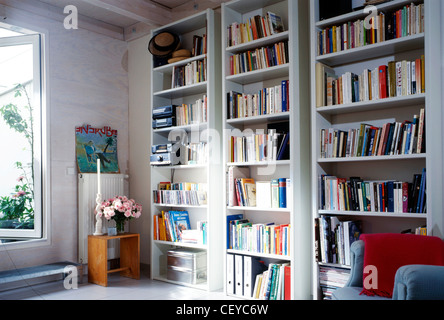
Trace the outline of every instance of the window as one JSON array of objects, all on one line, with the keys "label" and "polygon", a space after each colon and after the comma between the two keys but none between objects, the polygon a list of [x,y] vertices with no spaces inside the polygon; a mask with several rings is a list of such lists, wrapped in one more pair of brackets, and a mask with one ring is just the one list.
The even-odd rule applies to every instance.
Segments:
[{"label": "window", "polygon": [[41,66],[41,36],[37,34],[27,34],[0,27],[0,150],[3,150],[0,164],[0,239],[12,239],[19,240],[42,237],[42,209],[43,205],[42,182],[42,121]]}]

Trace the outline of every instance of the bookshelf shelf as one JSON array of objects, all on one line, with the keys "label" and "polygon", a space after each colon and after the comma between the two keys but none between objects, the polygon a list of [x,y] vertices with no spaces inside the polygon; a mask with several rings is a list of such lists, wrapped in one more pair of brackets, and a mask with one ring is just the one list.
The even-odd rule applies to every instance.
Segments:
[{"label": "bookshelf shelf", "polygon": [[336,211],[322,210],[318,210],[318,214],[323,215],[346,216],[359,216],[378,217],[395,218],[393,217],[400,218],[404,218],[423,219],[427,219],[427,215],[425,214],[405,213],[383,212],[372,212],[368,211],[362,212],[363,211],[358,212],[354,211]]},{"label": "bookshelf shelf", "polygon": [[[208,291],[220,290],[223,286],[222,259],[222,232],[219,228],[222,220],[222,207],[221,195],[222,168],[216,152],[211,153],[207,150],[218,150],[220,143],[216,139],[210,140],[206,131],[221,135],[221,111],[219,107],[222,98],[220,93],[221,81],[220,55],[222,51],[220,37],[220,13],[208,9],[191,16],[153,30],[152,35],[167,31],[177,34],[181,40],[181,48],[192,51],[197,36],[206,39],[206,53],[176,63],[155,67],[155,62],[152,63],[151,81],[151,108],[158,108],[172,105],[181,106],[190,106],[205,99],[206,107],[206,122],[151,130],[151,146],[182,143],[189,149],[186,159],[180,158],[188,165],[151,166],[151,189],[157,192],[151,192],[151,278],[179,285],[188,286]],[[196,249],[205,251],[207,260],[206,281],[197,285],[193,285],[168,279],[166,258],[168,251],[175,248]],[[206,81],[171,89],[176,68],[186,66],[202,59],[206,61],[198,68],[206,67],[205,73]],[[178,238],[175,232],[167,232],[166,227],[172,225],[177,212],[188,217],[190,228],[196,232],[188,234],[192,237],[205,237],[205,245],[185,242],[175,242]],[[174,184],[184,192],[160,192],[160,190],[174,189]],[[207,203],[204,205],[170,204],[173,203]],[[175,115],[178,119],[183,113]],[[190,112],[184,108],[181,112]],[[176,140],[180,136],[180,143]]]},{"label": "bookshelf shelf", "polygon": [[183,205],[165,204],[154,204],[155,207],[164,208],[176,208],[189,209],[193,208],[194,209],[207,209],[208,207],[207,205],[203,205],[199,206],[195,205]]},{"label": "bookshelf shelf", "polygon": [[289,31],[285,31],[280,33],[259,39],[244,43],[235,46],[231,46],[226,48],[227,53],[235,54],[240,52],[265,46],[281,41],[288,40],[289,36]]},{"label": "bookshelf shelf", "polygon": [[378,100],[364,101],[347,104],[338,105],[330,106],[318,107],[316,111],[321,114],[328,115],[336,115],[357,112],[370,111],[374,111],[384,109],[395,108],[402,107],[408,105],[418,105],[425,104],[426,95],[422,93],[419,94],[404,96],[387,98]]},{"label": "bookshelf shelf", "polygon": [[[237,292],[230,284],[228,280],[230,272],[237,269],[227,264],[232,259],[260,258],[268,266],[284,261],[290,265],[291,270],[288,285],[291,299],[309,299],[310,282],[306,276],[310,271],[310,229],[303,227],[309,223],[309,210],[310,188],[306,187],[310,182],[309,175],[309,153],[303,151],[309,140],[309,98],[305,78],[309,71],[306,61],[308,57],[308,38],[298,38],[308,27],[308,3],[304,1],[278,0],[236,0],[222,4],[222,56],[223,85],[222,90],[224,117],[223,166],[227,179],[224,179],[224,194],[226,223],[223,228],[228,240],[239,235],[231,227],[231,219],[240,215],[256,226],[268,232],[278,232],[278,227],[283,231],[282,246],[286,247],[288,242],[289,254],[285,255],[251,252],[256,250],[236,250],[245,247],[235,243],[231,249],[228,241],[225,250],[225,260],[226,294],[252,300],[252,296]],[[288,43],[288,63],[248,72],[231,75],[232,56],[268,46],[282,42]],[[234,197],[234,185],[231,180],[250,177],[256,187],[256,199],[267,199],[269,195],[261,196],[261,188],[271,194],[271,182],[276,187],[276,179],[287,180],[289,189],[285,189],[287,199],[286,208],[272,208],[258,203],[257,207],[239,206]],[[227,34],[233,25],[248,23],[262,19],[266,21],[274,15],[281,17],[284,31],[270,36],[232,46],[228,45],[235,36]],[[270,90],[285,90],[288,85],[288,102],[282,99],[282,106],[289,105],[288,111],[276,113],[272,113],[266,110],[264,115],[235,118],[229,119],[235,114],[250,114],[250,105],[235,105],[236,98],[259,94],[259,98],[269,95],[272,102]],[[261,139],[259,157],[257,152],[260,139],[273,135],[273,130],[279,130],[281,139],[285,138],[284,133],[289,133],[289,153],[282,157],[283,160],[272,161],[268,159],[277,159],[274,154],[266,156],[262,148],[266,143]],[[234,151],[241,145],[232,137],[240,137],[246,141],[252,131],[258,142],[254,146],[250,139],[246,151],[254,148],[255,152],[242,157]],[[251,238],[254,229],[245,224],[245,230]],[[271,104],[257,105],[257,109],[267,107]],[[245,162],[232,162],[232,159],[244,159]],[[269,223],[274,223],[276,229],[270,230]],[[277,148],[270,147],[269,150],[277,153]],[[271,140],[267,140],[267,146],[273,146]],[[279,146],[286,144],[275,140]],[[246,200],[251,201],[249,193]],[[293,246],[298,242],[301,246]]]},{"label": "bookshelf shelf", "polygon": [[271,212],[291,212],[291,209],[287,208],[268,208],[250,207],[235,206],[233,207],[227,207],[228,210],[247,211],[252,211]]},{"label": "bookshelf shelf", "polygon": [[205,54],[189,58],[181,61],[169,64],[154,68],[153,71],[156,72],[167,74],[172,74],[174,67],[177,67],[186,65],[191,62],[205,59],[208,56]]},{"label": "bookshelf shelf", "polygon": [[290,114],[289,112],[284,112],[280,113],[276,113],[274,114],[262,115],[249,117],[245,117],[227,120],[227,123],[231,125],[241,124],[243,125],[248,124],[250,125],[259,123],[276,121],[289,120]]},{"label": "bookshelf shelf", "polygon": [[[330,230],[334,230],[335,225],[360,226],[360,233],[399,233],[408,231],[415,232],[418,228],[426,227],[428,236],[443,227],[435,223],[442,221],[442,217],[437,217],[435,211],[442,212],[443,201],[429,190],[442,190],[442,135],[434,133],[437,129],[441,133],[442,109],[433,107],[442,105],[441,95],[434,92],[441,83],[441,75],[435,66],[440,64],[440,51],[434,55],[434,42],[441,38],[437,25],[439,7],[434,3],[426,1],[414,1],[394,0],[376,6],[378,13],[383,12],[388,26],[390,22],[390,15],[399,10],[413,6],[424,6],[408,12],[424,13],[424,32],[415,30],[421,23],[407,31],[413,30],[413,34],[407,33],[398,38],[342,51],[321,55],[318,51],[318,31],[335,26],[343,26],[350,21],[349,27],[359,19],[363,20],[369,13],[359,10],[321,21],[319,21],[320,0],[310,0],[311,64],[311,158],[311,189],[314,196],[312,203],[312,222],[314,231],[312,238],[315,247],[320,249],[317,237],[326,223],[334,224]],[[419,139],[418,135],[409,136],[415,149],[421,148],[420,153],[414,152],[410,154],[353,157],[321,158],[321,146],[320,137],[328,129],[348,131],[366,128],[360,124],[369,124],[381,135],[381,131],[377,130],[387,124],[392,128],[401,123],[414,124],[419,114],[425,114],[423,133],[428,137],[424,144],[415,144]],[[382,81],[382,86],[371,89],[385,90],[387,98],[378,100],[362,101],[356,97],[352,100],[358,102],[319,107],[319,95],[323,89],[316,77],[320,75],[334,77],[350,72],[360,76],[357,81],[364,79],[363,70],[380,70],[394,61],[412,67],[415,60],[417,64],[420,59],[421,77],[420,81],[425,84],[425,90],[419,93],[409,94],[408,85],[414,93],[415,86],[405,81],[402,94],[388,86],[394,83],[387,70],[387,78],[370,78],[376,82]],[[412,191],[422,187],[424,191],[424,211],[405,213],[412,208],[417,208],[416,204],[412,206],[400,197],[394,199],[396,208],[390,212],[381,212],[376,208],[381,205],[393,205],[383,198],[387,195],[383,189],[388,181],[402,183],[403,199],[415,200],[421,198]],[[320,266],[345,269],[351,268],[343,264],[325,263],[325,251],[320,250],[312,255],[313,288],[313,299],[329,298],[329,290],[323,290],[320,279]],[[338,181],[338,195],[343,195],[342,190],[352,203],[327,203],[324,192],[326,188],[324,176],[332,176],[332,181]],[[391,141],[385,152],[392,146],[392,150],[401,145],[399,137],[403,137],[404,131]],[[351,196],[356,190],[360,190],[367,203]],[[365,203],[372,205],[372,211],[355,211]],[[324,209],[351,207],[354,211],[330,210]],[[326,65],[325,73],[319,72],[319,63]],[[420,184],[418,178],[424,177],[426,173],[425,183]],[[335,190],[334,182],[328,186],[329,190]],[[412,74],[412,70],[407,67],[405,75]],[[339,179],[342,179],[340,187],[348,187],[339,191]],[[403,201],[403,209],[396,209]],[[342,236],[335,232],[331,237]],[[322,151],[331,154],[324,147]],[[382,142],[388,141],[387,135]],[[422,127],[418,124],[414,129]],[[409,22],[416,22],[413,18]]]},{"label": "bookshelf shelf", "polygon": [[333,158],[319,158],[318,161],[320,163],[330,163],[351,162],[356,162],[379,161],[396,161],[403,160],[422,159],[426,159],[426,154],[409,154],[407,155],[397,155],[375,156],[355,157]]},{"label": "bookshelf shelf", "polygon": [[195,124],[180,126],[170,127],[158,129],[154,129],[153,132],[156,133],[168,133],[174,130],[183,130],[187,132],[191,132],[195,130],[198,131],[200,131],[207,128],[209,124],[205,123],[201,123],[199,124]]},{"label": "bookshelf shelf", "polygon": [[227,167],[231,166],[234,167],[266,167],[279,166],[283,166],[290,165],[290,160],[279,160],[281,161],[268,162],[270,161],[256,162],[227,162]]},{"label": "bookshelf shelf", "polygon": [[234,75],[227,76],[226,79],[227,81],[231,81],[236,83],[245,85],[262,81],[270,80],[283,77],[288,76],[289,68],[289,64],[283,64],[285,65],[280,65],[263,69],[252,71]]},{"label": "bookshelf shelf", "polygon": [[365,46],[328,54],[322,55],[317,57],[317,61],[328,65],[332,67],[368,59],[374,59],[380,57],[397,54],[398,53],[423,48],[424,44],[424,33],[418,34],[373,44]]},{"label": "bookshelf shelf", "polygon": [[176,88],[169,89],[157,92],[154,93],[153,96],[162,98],[173,99],[179,98],[183,96],[189,96],[193,95],[204,94],[207,90],[207,82],[202,82],[191,85],[189,85]]},{"label": "bookshelf shelf", "polygon": [[246,255],[255,257],[266,258],[272,259],[281,260],[291,261],[291,257],[283,255],[270,254],[262,253],[258,253],[250,251],[236,250],[232,249],[228,249],[227,252],[233,254]]},{"label": "bookshelf shelf", "polygon": [[207,250],[207,246],[205,245],[189,243],[175,242],[166,241],[154,240],[153,242],[158,245],[172,246],[176,247],[185,248],[192,248],[196,249]]}]

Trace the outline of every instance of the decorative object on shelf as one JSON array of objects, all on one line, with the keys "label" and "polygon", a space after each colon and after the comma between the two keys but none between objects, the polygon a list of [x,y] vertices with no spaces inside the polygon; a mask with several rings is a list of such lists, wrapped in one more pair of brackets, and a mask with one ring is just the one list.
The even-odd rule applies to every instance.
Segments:
[{"label": "decorative object on shelf", "polygon": [[148,47],[148,51],[153,55],[153,62],[154,62],[153,66],[156,67],[162,66],[168,64],[168,59],[170,59],[172,53],[180,48],[181,44],[179,36],[175,34],[168,32],[162,32],[154,36],[153,36],[149,43]]},{"label": "decorative object on shelf", "polygon": [[96,203],[97,205],[95,210],[96,218],[96,225],[94,235],[96,236],[103,235],[102,228],[103,224],[102,223],[102,218],[103,212],[101,208],[102,195],[101,194],[101,178],[100,174],[101,168],[100,163],[100,159],[97,159],[97,167],[98,187],[98,191],[96,199]]},{"label": "decorative object on shelf", "polygon": [[136,218],[136,219],[140,217],[142,212],[142,206],[137,203],[133,199],[129,199],[125,196],[117,196],[102,202],[101,209],[103,215],[108,221],[112,219],[116,224],[117,233],[123,233],[126,221]]},{"label": "decorative object on shelf", "polygon": [[108,227],[108,236],[116,236],[117,234],[117,228],[115,227]]},{"label": "decorative object on shelf", "polygon": [[117,131],[107,126],[100,128],[93,128],[90,124],[75,128],[76,144],[76,154],[78,169],[78,173],[95,173],[97,169],[98,160],[100,160],[101,170],[102,173],[120,173],[118,162],[117,149]]},{"label": "decorative object on shelf", "polygon": [[149,52],[154,56],[159,57],[165,57],[171,55],[175,51],[180,48],[180,39],[178,35],[168,32],[163,32],[156,35],[150,40],[148,48]]},{"label": "decorative object on shelf", "polygon": [[191,57],[191,53],[189,50],[185,49],[181,49],[177,50],[172,53],[172,57],[168,60],[169,65],[170,64],[187,59]]}]

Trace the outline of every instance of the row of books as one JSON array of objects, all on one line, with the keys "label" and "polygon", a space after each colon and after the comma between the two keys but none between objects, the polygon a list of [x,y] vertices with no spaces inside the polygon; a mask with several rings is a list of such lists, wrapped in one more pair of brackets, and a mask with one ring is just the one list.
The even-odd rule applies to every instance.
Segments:
[{"label": "row of books", "polygon": [[392,155],[408,155],[425,153],[426,150],[425,145],[425,120],[424,109],[421,109],[419,115],[414,115],[412,121],[387,123],[380,127],[369,124],[362,123],[359,129],[340,130],[335,128],[323,129],[320,130],[320,154],[321,158],[339,158]]},{"label": "row of books", "polygon": [[274,129],[268,129],[267,134],[263,133],[253,133],[253,132],[241,134],[238,136],[233,135],[228,138],[228,158],[230,162],[262,162],[269,161],[288,160],[289,156],[290,132],[285,132],[279,133]]},{"label": "row of books", "polygon": [[227,174],[228,190],[227,202],[230,207],[236,206],[245,207],[257,207],[261,209],[268,208],[287,208],[287,199],[290,199],[291,187],[290,179],[284,178],[273,179],[270,181],[256,181],[252,178],[230,178],[233,174],[233,167],[230,167]]},{"label": "row of books", "polygon": [[153,220],[154,240],[199,244],[207,244],[207,221],[198,221],[196,230],[191,228],[189,213],[186,211],[162,211],[161,214],[157,214],[153,216]]},{"label": "row of books", "polygon": [[289,80],[282,80],[281,85],[262,89],[256,93],[250,94],[242,93],[231,91],[227,93],[227,119],[233,119],[251,117],[262,115],[274,114],[283,112],[287,112],[290,110],[289,95]]},{"label": "row of books", "polygon": [[227,274],[226,281],[227,293],[250,299],[261,300],[291,300],[291,267],[290,263],[277,261],[268,264],[268,266],[258,258],[244,255],[232,254],[227,254]]},{"label": "row of books", "polygon": [[361,221],[340,221],[336,216],[326,216],[322,215],[318,218],[315,218],[315,228],[314,232],[315,236],[315,257],[317,262],[338,264],[351,266],[350,253],[350,246],[359,239],[361,232]]},{"label": "row of books", "polygon": [[247,19],[245,23],[241,23],[235,22],[227,27],[227,47],[234,46],[245,43],[276,34],[280,33],[284,31],[284,26],[281,17],[271,12],[267,12],[265,16],[256,15],[248,19]]},{"label": "row of books", "polygon": [[282,41],[269,46],[259,48],[230,56],[230,74],[235,75],[276,66],[289,63],[288,41]]},{"label": "row of books", "polygon": [[291,267],[290,263],[269,263],[269,269],[258,275],[257,274],[252,298],[259,300],[291,300]]},{"label": "row of books", "polygon": [[227,249],[231,249],[251,252],[254,253],[270,254],[288,256],[290,253],[290,232],[291,226],[287,224],[278,225],[273,222],[267,223],[252,223],[242,214],[227,215]]},{"label": "row of books", "polygon": [[182,126],[194,124],[205,123],[208,121],[208,102],[207,97],[205,94],[202,99],[198,99],[194,104],[183,104],[176,107],[176,126]]},{"label": "row of books", "polygon": [[335,176],[321,175],[319,179],[319,206],[321,210],[342,211],[379,212],[402,213],[426,213],[426,171],[424,168],[421,174],[414,174],[412,182],[389,180],[380,181],[364,180],[359,177],[351,177],[348,182],[345,178],[338,178]]},{"label": "row of books", "polygon": [[338,52],[399,38],[416,34],[420,34],[424,32],[424,4],[415,4],[413,3],[402,8],[390,13],[378,12],[372,18],[361,19],[350,21],[318,31],[317,36],[317,54],[321,55]]},{"label": "row of books", "polygon": [[424,54],[420,58],[410,61],[405,60],[399,61],[391,61],[386,65],[382,65],[371,70],[365,68],[361,74],[356,74],[351,72],[347,72],[337,77],[333,69],[321,63],[316,63],[316,91],[317,95],[316,102],[317,107],[347,104],[366,101],[373,101],[388,98],[398,97],[424,93],[426,88],[425,81],[425,77]]},{"label": "row of books", "polygon": [[193,37],[193,41],[192,56],[194,57],[208,53],[207,52],[207,35],[205,34],[201,35],[203,36],[194,35]]},{"label": "row of books", "polygon": [[194,61],[189,63],[183,66],[174,66],[172,74],[172,88],[177,88],[207,81],[207,72],[206,74],[207,66],[206,67],[207,62],[205,58],[204,60]]},{"label": "row of books", "polygon": [[179,183],[161,182],[158,186],[158,190],[153,190],[153,199],[155,204],[170,205],[180,205],[201,206],[207,204],[207,185],[204,183],[191,183],[187,182],[183,183]]},{"label": "row of books", "polygon": [[208,144],[204,142],[201,142],[197,143],[189,143],[185,145],[184,146],[180,151],[185,153],[184,157],[182,158],[184,162],[183,165],[203,165],[207,164],[208,160]]},{"label": "row of books", "polygon": [[322,292],[324,300],[332,300],[332,293],[336,290],[345,286],[348,281],[350,277],[350,269],[330,266],[325,266],[321,265],[319,268],[319,282]]}]

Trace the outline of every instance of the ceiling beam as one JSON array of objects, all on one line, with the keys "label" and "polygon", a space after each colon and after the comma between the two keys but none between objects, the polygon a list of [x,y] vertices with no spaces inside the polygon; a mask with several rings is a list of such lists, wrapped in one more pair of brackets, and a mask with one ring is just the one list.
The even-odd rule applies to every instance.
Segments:
[{"label": "ceiling beam", "polygon": [[[9,21],[32,21],[37,18],[44,19],[48,19],[60,22],[61,27],[67,14],[64,14],[63,9],[39,1],[31,0],[0,0],[0,12],[1,16],[6,16],[6,19],[2,18],[1,22],[9,23]],[[120,40],[124,40],[124,29],[119,27],[84,16],[79,13],[79,23],[82,29],[88,30],[100,34]]]},{"label": "ceiling beam", "polygon": [[116,0],[81,0],[84,2],[110,11],[135,20],[151,26],[165,25],[172,22],[172,11],[165,7],[157,5],[151,1],[137,0],[126,1]]}]

